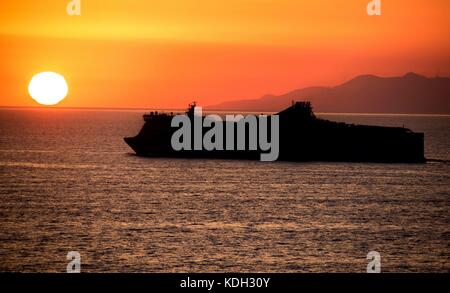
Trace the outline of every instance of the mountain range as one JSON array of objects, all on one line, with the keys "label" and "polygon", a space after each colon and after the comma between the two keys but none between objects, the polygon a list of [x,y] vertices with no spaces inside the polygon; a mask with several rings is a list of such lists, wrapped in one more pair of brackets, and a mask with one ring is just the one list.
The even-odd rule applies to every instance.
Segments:
[{"label": "mountain range", "polygon": [[387,113],[410,114],[450,114],[450,78],[444,77],[436,77],[430,78],[414,73],[408,73],[403,76],[395,77],[381,77],[373,75],[364,75],[358,76],[340,85],[333,87],[310,87],[299,89],[280,95],[266,95],[258,99],[229,101],[204,108],[211,110],[254,111],[262,111],[266,112],[279,111],[291,105],[293,101],[307,100],[312,102],[315,112],[342,113]]}]

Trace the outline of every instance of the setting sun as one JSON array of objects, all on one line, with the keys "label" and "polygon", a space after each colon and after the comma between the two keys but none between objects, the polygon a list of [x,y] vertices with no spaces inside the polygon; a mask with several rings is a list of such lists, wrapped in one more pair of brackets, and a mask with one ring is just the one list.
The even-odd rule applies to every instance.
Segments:
[{"label": "setting sun", "polygon": [[30,95],[34,100],[40,104],[45,105],[56,105],[66,97],[68,92],[68,87],[67,83],[65,79],[62,75],[52,72],[43,72],[35,75],[31,80],[28,89]]}]

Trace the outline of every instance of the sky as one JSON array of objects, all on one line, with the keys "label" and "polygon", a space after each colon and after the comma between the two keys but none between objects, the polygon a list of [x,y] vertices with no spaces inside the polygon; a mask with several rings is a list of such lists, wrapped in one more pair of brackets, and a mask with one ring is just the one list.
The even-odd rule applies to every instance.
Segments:
[{"label": "sky", "polygon": [[69,94],[57,107],[158,108],[183,108],[193,100],[204,106],[237,99],[253,99],[268,94],[282,94],[295,89],[310,86],[334,86],[361,74],[388,76],[402,75],[411,71],[428,76],[450,76],[450,0],[382,0],[382,16],[368,16],[366,11],[367,0],[226,0],[157,0],[81,0],[81,16],[70,16],[65,12],[69,0],[0,0],[0,106],[35,106],[39,105],[28,95],[27,86],[33,75],[43,71],[53,71],[62,74],[69,84]]}]

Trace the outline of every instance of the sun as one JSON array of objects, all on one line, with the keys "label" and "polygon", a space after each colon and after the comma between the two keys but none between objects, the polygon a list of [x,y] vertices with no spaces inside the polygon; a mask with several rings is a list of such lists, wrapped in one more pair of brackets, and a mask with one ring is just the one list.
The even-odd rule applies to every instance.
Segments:
[{"label": "sun", "polygon": [[56,105],[66,97],[68,93],[68,86],[66,81],[64,77],[58,73],[52,72],[42,72],[33,76],[29,84],[28,89],[30,95],[34,100],[40,104],[45,105]]}]

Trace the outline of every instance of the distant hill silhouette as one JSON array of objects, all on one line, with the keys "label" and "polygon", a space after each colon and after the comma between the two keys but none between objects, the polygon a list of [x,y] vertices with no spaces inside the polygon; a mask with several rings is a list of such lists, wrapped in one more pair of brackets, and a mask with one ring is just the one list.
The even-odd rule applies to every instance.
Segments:
[{"label": "distant hill silhouette", "polygon": [[205,108],[212,110],[266,111],[279,111],[291,105],[292,101],[305,100],[311,101],[316,112],[357,113],[412,113],[435,114],[450,114],[450,78],[444,77],[429,78],[413,73],[409,73],[400,77],[380,77],[372,75],[362,75],[335,87],[311,87],[295,90],[282,95],[266,95],[259,99],[230,101]]}]

